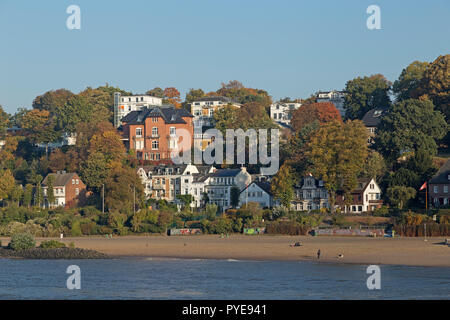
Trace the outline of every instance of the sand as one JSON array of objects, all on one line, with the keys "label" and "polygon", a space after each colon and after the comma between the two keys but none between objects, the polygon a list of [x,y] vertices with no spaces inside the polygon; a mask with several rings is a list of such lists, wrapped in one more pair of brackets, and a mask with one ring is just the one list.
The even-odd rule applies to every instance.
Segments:
[{"label": "sand", "polygon": [[[405,265],[416,266],[441,266],[450,267],[450,247],[444,245],[445,238],[428,238],[426,242],[423,238],[383,238],[322,236],[318,237],[306,236],[279,236],[263,235],[257,236],[231,235],[227,238],[222,238],[218,235],[202,235],[198,236],[138,236],[116,237],[109,239],[102,237],[84,237],[66,238],[62,241],[68,244],[73,241],[77,247],[96,250],[115,257],[159,257],[182,258],[255,260],[310,261],[341,263]],[[299,241],[303,245],[299,247],[293,247],[289,245]],[[317,260],[317,250],[321,249],[321,259]],[[3,245],[7,244],[9,239],[1,238]],[[41,240],[49,240],[45,239],[37,239],[38,245]],[[343,254],[343,258],[338,258],[339,254]]]}]

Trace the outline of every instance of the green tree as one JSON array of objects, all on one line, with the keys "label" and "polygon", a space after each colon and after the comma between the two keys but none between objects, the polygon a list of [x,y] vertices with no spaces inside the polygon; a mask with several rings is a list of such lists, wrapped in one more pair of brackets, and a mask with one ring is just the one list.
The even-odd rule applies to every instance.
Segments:
[{"label": "green tree", "polygon": [[294,196],[294,192],[293,188],[295,181],[293,176],[291,167],[287,165],[282,165],[278,172],[273,178],[271,182],[271,190],[273,195],[275,199],[279,200],[284,207],[290,208],[290,204]]},{"label": "green tree", "polygon": [[231,205],[234,209],[235,208],[239,205],[240,189],[238,187],[234,186],[230,188],[230,199]]},{"label": "green tree", "polygon": [[50,175],[49,175],[47,179],[47,200],[50,208],[52,207],[55,201],[54,188],[54,176]]},{"label": "green tree", "polygon": [[15,180],[10,170],[6,169],[7,170],[0,170],[0,199],[4,201],[11,198],[11,195],[14,189],[15,185]]},{"label": "green tree", "polygon": [[392,162],[398,159],[399,156],[406,152],[413,152],[421,148],[432,155],[436,155],[437,149],[436,140],[441,139],[447,134],[448,126],[441,112],[435,111],[432,102],[428,100],[423,100],[410,99],[394,104],[392,110],[380,121],[375,138],[375,147],[384,157]]},{"label": "green tree", "polygon": [[331,122],[323,125],[314,135],[310,140],[308,147],[309,150],[307,154],[312,164],[310,169],[314,176],[323,180],[324,184],[329,194],[329,201],[332,212],[334,214],[336,195],[338,189],[348,195],[356,186],[358,177],[362,171],[365,162],[367,157],[367,133],[366,129],[361,121],[348,121],[344,123],[336,122]]},{"label": "green tree", "polygon": [[369,152],[363,168],[363,174],[362,172],[363,177],[368,178],[373,178],[379,182],[380,178],[384,176],[387,170],[387,167],[384,158],[378,152],[374,150],[370,150]]},{"label": "green tree", "polygon": [[154,87],[156,88],[147,91],[146,94],[147,95],[153,96],[155,97],[164,98],[164,91],[163,89],[159,87]]},{"label": "green tree", "polygon": [[426,62],[414,61],[404,69],[402,71],[398,79],[394,82],[393,87],[393,91],[398,101],[404,100],[412,98],[418,98],[420,94],[420,86],[425,73],[430,63]]},{"label": "green tree", "polygon": [[204,91],[201,89],[195,89],[191,88],[186,94],[185,102],[187,102],[189,103],[199,99],[200,98],[204,97],[205,95]]},{"label": "green tree", "polygon": [[347,92],[344,103],[345,115],[347,119],[362,119],[366,112],[375,108],[385,108],[390,106],[389,92],[392,84],[381,74],[377,74],[367,77],[358,77],[346,83],[345,91]]},{"label": "green tree", "polygon": [[93,188],[99,190],[105,182],[109,174],[110,166],[102,153],[91,153],[86,162],[82,163],[81,168],[80,174],[83,181],[88,187]]},{"label": "green tree", "polygon": [[0,140],[4,138],[6,136],[6,132],[9,125],[9,116],[3,109],[1,105],[0,106]]},{"label": "green tree", "polygon": [[398,208],[401,209],[406,205],[409,200],[415,197],[416,193],[416,191],[414,188],[402,186],[394,186],[387,189],[387,195],[390,202],[392,204]]},{"label": "green tree", "polygon": [[67,101],[75,95],[71,91],[64,89],[54,90],[48,91],[42,95],[36,97],[33,101],[33,108],[35,109],[48,111],[52,115],[56,115],[59,110],[63,109]]},{"label": "green tree", "polygon": [[32,200],[33,196],[33,185],[31,184],[26,184],[22,199],[22,204],[27,207],[29,208],[31,205]]}]

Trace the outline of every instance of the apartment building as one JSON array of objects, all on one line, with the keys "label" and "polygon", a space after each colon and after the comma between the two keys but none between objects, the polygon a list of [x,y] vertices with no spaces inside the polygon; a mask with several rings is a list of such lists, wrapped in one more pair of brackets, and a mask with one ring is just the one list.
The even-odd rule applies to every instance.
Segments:
[{"label": "apartment building", "polygon": [[212,141],[208,138],[204,138],[203,135],[204,131],[210,128],[214,127],[214,113],[219,109],[225,106],[230,105],[237,108],[241,108],[241,104],[235,102],[231,99],[227,97],[219,96],[211,96],[207,97],[204,97],[192,102],[191,105],[191,112],[193,116],[194,130],[194,146],[200,150],[204,150]]},{"label": "apartment building", "polygon": [[295,102],[285,103],[278,102],[273,104],[270,107],[270,117],[276,122],[282,125],[285,125],[290,126],[291,119],[292,115],[292,112],[301,107],[302,103],[293,103]]},{"label": "apartment building", "polygon": [[132,111],[127,115],[121,119],[121,128],[124,142],[128,150],[135,150],[137,159],[154,161],[167,160],[171,160],[171,153],[191,150],[193,138],[193,129],[192,116],[186,109],[177,109],[170,105],[165,106],[153,107],[146,107],[138,111]]},{"label": "apartment building", "polygon": [[130,112],[135,111],[139,111],[146,107],[157,106],[162,106],[162,98],[146,95],[139,95],[123,96],[118,92],[114,94],[114,123],[115,127],[120,127],[122,118],[129,114]]},{"label": "apartment building", "polygon": [[345,115],[344,103],[345,99],[345,92],[343,91],[339,91],[333,90],[331,91],[319,91],[317,94],[316,98],[316,102],[332,102],[338,110],[343,118]]}]

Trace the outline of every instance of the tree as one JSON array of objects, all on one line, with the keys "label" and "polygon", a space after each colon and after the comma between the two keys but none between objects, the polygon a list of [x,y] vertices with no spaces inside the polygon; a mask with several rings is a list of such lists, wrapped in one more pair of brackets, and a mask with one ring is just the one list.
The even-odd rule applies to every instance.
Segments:
[{"label": "tree", "polygon": [[205,210],[208,220],[213,221],[216,217],[218,209],[218,206],[215,204],[206,204],[206,206]]},{"label": "tree", "polygon": [[390,106],[389,91],[391,87],[391,83],[381,74],[377,74],[369,77],[358,77],[346,83],[345,91],[346,93],[344,103],[345,115],[347,119],[362,119],[366,112],[375,108],[385,108]]},{"label": "tree", "polygon": [[9,125],[9,116],[3,109],[1,105],[0,106],[0,140],[4,138],[6,135],[7,129]]},{"label": "tree", "polygon": [[415,197],[416,193],[416,191],[414,188],[402,186],[394,186],[387,189],[387,195],[391,204],[395,205],[398,209],[402,209],[407,202],[411,199]]},{"label": "tree", "polygon": [[156,88],[147,91],[146,94],[147,95],[153,96],[155,97],[164,98],[164,90],[159,87],[154,87]]},{"label": "tree", "polygon": [[437,110],[442,112],[446,117],[448,122],[450,119],[450,54],[440,56],[430,64],[424,73],[421,84],[421,99],[431,99]]},{"label": "tree", "polygon": [[164,97],[167,102],[168,103],[173,105],[177,108],[179,108],[181,105],[180,101],[181,103],[180,92],[174,87],[169,87],[164,89]]},{"label": "tree", "polygon": [[284,207],[290,208],[290,204],[294,196],[294,192],[293,187],[295,182],[293,176],[291,167],[287,165],[282,165],[278,172],[273,178],[271,182],[271,190],[274,198],[279,200]]},{"label": "tree", "polygon": [[110,169],[110,165],[107,161],[105,157],[102,153],[91,153],[86,162],[82,163],[81,168],[80,175],[82,179],[87,186],[95,189],[99,190],[105,182],[109,174]]},{"label": "tree", "polygon": [[22,205],[23,205],[29,208],[31,205],[32,200],[33,196],[33,185],[31,184],[26,184],[25,189],[23,193],[22,201]]},{"label": "tree", "polygon": [[239,204],[240,190],[238,187],[234,186],[230,189],[230,203],[233,208],[236,208]]},{"label": "tree", "polygon": [[10,170],[6,169],[7,170],[0,170],[0,199],[4,201],[11,198],[11,194],[15,186],[15,180]]},{"label": "tree", "polygon": [[41,110],[35,109],[29,111],[23,115],[21,123],[21,127],[26,130],[30,140],[33,143],[47,143],[53,142],[60,138],[60,133],[56,130],[54,121],[50,116],[50,112],[46,110]]},{"label": "tree", "polygon": [[367,156],[367,133],[366,129],[361,121],[348,121],[344,123],[336,122],[330,122],[323,125],[311,138],[308,144],[308,150],[307,154],[312,164],[310,168],[314,176],[323,180],[324,184],[329,194],[329,201],[332,212],[334,214],[336,195],[338,190],[348,194],[356,187],[358,175],[361,173]]},{"label": "tree", "polygon": [[318,120],[319,125],[331,121],[342,121],[341,116],[339,112],[336,108],[333,103],[329,102],[318,102],[320,103],[315,103],[304,105],[294,111],[292,115],[291,124],[294,130],[297,131],[301,130],[304,126]]},{"label": "tree", "polygon": [[104,156],[107,162],[115,161],[119,161],[123,159],[125,155],[126,151],[124,146],[117,131],[113,130],[109,131],[106,131],[100,134],[93,135],[90,141],[89,153],[102,153]]},{"label": "tree", "polygon": [[398,159],[399,156],[406,152],[413,152],[421,148],[430,154],[435,155],[437,151],[437,147],[436,140],[443,138],[448,133],[448,127],[443,115],[439,112],[434,110],[433,104],[428,100],[423,100],[409,99],[395,104],[390,112],[382,118],[377,130],[377,134],[375,137],[375,147],[384,157],[392,162]]},{"label": "tree", "polygon": [[182,202],[184,208],[189,208],[190,205],[194,199],[192,195],[188,194],[177,194],[176,198]]},{"label": "tree", "polygon": [[47,198],[48,204],[50,208],[52,207],[55,201],[54,190],[53,185],[54,181],[54,178],[51,174],[47,179]]},{"label": "tree", "polygon": [[247,88],[243,86],[243,84],[236,80],[234,80],[227,83],[228,84],[222,83],[222,87],[218,90],[216,92],[217,95],[228,97],[237,102],[243,104],[251,102],[257,102],[261,104],[265,109],[269,108],[272,103],[272,99],[266,90],[259,89]]},{"label": "tree", "polygon": [[200,98],[204,97],[205,95],[204,91],[201,89],[195,89],[191,88],[186,94],[185,102],[191,103],[192,102],[199,99]]},{"label": "tree", "polygon": [[373,178],[378,181],[386,173],[387,169],[385,161],[383,157],[378,152],[374,150],[370,150],[367,158],[364,165],[363,170],[363,176],[366,178]]},{"label": "tree", "polygon": [[404,69],[402,71],[398,79],[394,82],[393,87],[393,91],[396,96],[398,102],[400,101],[412,98],[418,98],[420,95],[420,88],[425,72],[430,64],[427,62],[414,61]]},{"label": "tree", "polygon": [[56,115],[62,109],[63,109],[67,101],[75,95],[71,91],[64,89],[59,89],[55,90],[48,91],[42,95],[38,96],[34,99],[32,104],[34,109],[50,111],[48,112],[52,115]]}]

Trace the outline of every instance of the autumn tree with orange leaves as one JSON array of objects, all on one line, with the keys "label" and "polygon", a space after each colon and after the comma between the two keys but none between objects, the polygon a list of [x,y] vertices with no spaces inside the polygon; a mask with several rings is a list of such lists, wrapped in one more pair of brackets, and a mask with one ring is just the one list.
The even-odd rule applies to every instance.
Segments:
[{"label": "autumn tree with orange leaves", "polygon": [[299,108],[293,112],[291,122],[292,128],[297,132],[306,125],[316,121],[320,124],[322,124],[333,121],[337,121],[342,122],[341,116],[339,112],[332,102],[320,102],[319,103],[315,103],[303,105]]}]

